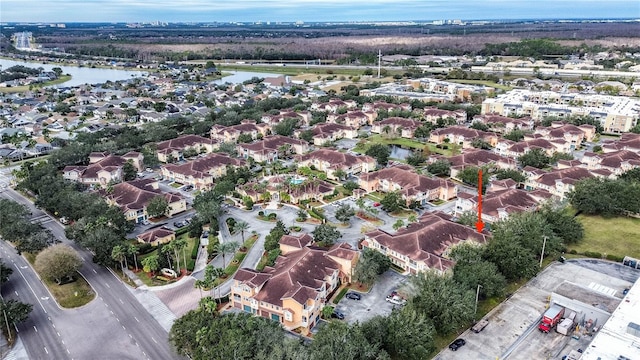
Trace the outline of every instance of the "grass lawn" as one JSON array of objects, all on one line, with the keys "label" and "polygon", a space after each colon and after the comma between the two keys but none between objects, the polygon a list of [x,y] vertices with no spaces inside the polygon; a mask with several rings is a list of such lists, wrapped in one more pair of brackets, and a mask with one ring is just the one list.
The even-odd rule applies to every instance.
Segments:
[{"label": "grass lawn", "polygon": [[71,283],[59,285],[53,281],[50,281],[43,278],[43,281],[50,291],[60,306],[64,308],[74,308],[82,306],[90,302],[95,298],[95,294],[87,282],[82,276],[78,276],[77,280]]},{"label": "grass lawn", "polygon": [[640,258],[640,219],[621,217],[606,218],[599,216],[593,216],[579,215],[578,218],[585,228],[585,234],[584,238],[580,243],[568,246],[568,250],[575,250],[579,253],[583,253],[587,251],[620,256],[620,257],[629,256]]},{"label": "grass lawn", "polygon": [[183,186],[183,185],[178,183],[172,182],[174,183],[170,183],[169,185],[174,188],[179,188]]},{"label": "grass lawn", "polygon": [[[36,84],[32,88],[34,90],[38,88],[59,84],[69,81],[71,79],[71,75],[62,75],[57,79],[52,81]],[[0,93],[6,93],[23,92],[29,90],[29,85],[23,85],[25,86],[8,87],[4,87],[0,88]]]},{"label": "grass lawn", "polygon": [[366,148],[361,145],[357,145],[352,151],[359,153],[364,153],[368,147],[374,144],[397,145],[405,148],[421,150],[426,146],[432,153],[436,153],[441,154],[447,156],[451,156],[453,152],[449,149],[443,149],[437,148],[434,144],[422,142],[410,139],[402,138],[384,138],[379,134],[375,134],[367,138]]}]

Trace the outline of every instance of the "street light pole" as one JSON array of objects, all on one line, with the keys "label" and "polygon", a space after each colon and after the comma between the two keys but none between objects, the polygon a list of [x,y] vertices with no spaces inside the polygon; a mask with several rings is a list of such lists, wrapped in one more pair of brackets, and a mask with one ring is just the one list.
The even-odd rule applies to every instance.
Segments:
[{"label": "street light pole", "polygon": [[540,259],[540,264],[539,262],[540,269],[542,266],[543,259],[545,247],[546,246],[547,236],[544,236],[543,239],[543,244]]},{"label": "street light pole", "polygon": [[479,298],[479,292],[482,285],[478,284],[477,287],[475,302],[474,313],[474,323],[476,319],[476,318],[478,302]]}]

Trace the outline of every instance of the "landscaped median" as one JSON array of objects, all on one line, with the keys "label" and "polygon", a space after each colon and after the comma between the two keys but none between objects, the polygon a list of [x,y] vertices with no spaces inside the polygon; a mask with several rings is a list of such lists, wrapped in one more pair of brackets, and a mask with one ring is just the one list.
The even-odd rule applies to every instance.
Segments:
[{"label": "landscaped median", "polygon": [[78,254],[70,247],[66,245],[55,245],[42,250],[37,256],[25,253],[26,259],[30,262],[38,274],[41,280],[60,307],[67,308],[76,308],[87,304],[95,298],[95,293],[83,276],[77,271],[82,264],[82,261]]}]

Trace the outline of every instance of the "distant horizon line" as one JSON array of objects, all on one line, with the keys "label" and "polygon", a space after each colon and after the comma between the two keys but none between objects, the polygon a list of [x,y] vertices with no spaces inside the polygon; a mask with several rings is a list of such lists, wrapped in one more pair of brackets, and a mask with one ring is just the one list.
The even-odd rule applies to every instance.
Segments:
[{"label": "distant horizon line", "polygon": [[[285,21],[279,20],[247,20],[241,21],[237,20],[233,21],[178,21],[158,20],[118,21],[57,21],[53,20],[49,21],[6,21],[0,22],[0,26],[9,25],[26,25],[61,24],[113,24],[152,23],[181,24],[259,24],[267,25],[267,23],[274,24],[294,24],[298,23],[309,24],[347,24],[370,23],[399,23],[397,22],[429,23],[441,21],[484,22],[509,22],[532,21],[552,22],[567,21],[635,21],[640,22],[640,17],[609,17],[605,18],[590,17],[586,18],[531,18],[509,19],[472,19],[450,18],[423,20],[358,20],[328,21],[316,20],[312,21],[294,20],[289,20]],[[451,26],[456,24],[447,24]]]}]

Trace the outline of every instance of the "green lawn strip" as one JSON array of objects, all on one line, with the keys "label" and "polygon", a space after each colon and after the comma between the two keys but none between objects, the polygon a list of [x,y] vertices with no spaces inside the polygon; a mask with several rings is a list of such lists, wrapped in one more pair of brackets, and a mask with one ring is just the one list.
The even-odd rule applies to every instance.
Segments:
[{"label": "green lawn strip", "polygon": [[605,218],[601,216],[593,216],[579,215],[578,218],[583,225],[585,230],[585,235],[582,241],[577,244],[568,245],[568,250],[574,250],[581,254],[588,252],[596,252],[605,255],[613,255],[621,257],[630,256],[640,259],[640,219],[623,217],[617,217]]},{"label": "green lawn strip", "polygon": [[178,188],[182,187],[182,184],[176,183],[174,182],[169,185],[174,188]]},{"label": "green lawn strip", "polygon": [[338,304],[340,301],[345,295],[349,290],[349,288],[345,287],[344,288],[340,290],[340,291],[337,295],[333,300],[333,302],[334,304]]},{"label": "green lawn strip", "polygon": [[[36,90],[35,89],[48,86],[59,84],[69,81],[72,77],[69,75],[61,75],[58,79],[42,83],[33,84],[32,89]],[[6,87],[0,87],[0,93],[9,93],[29,91],[29,85],[22,85],[24,86]]]},{"label": "green lawn strip", "polygon": [[74,308],[82,306],[90,302],[95,298],[95,294],[90,286],[82,276],[78,275],[77,278],[74,282],[62,285],[59,285],[55,282],[47,279],[43,279],[43,283],[45,284],[60,306],[64,308]]},{"label": "green lawn strip", "polygon": [[[243,252],[237,251],[233,258],[228,265],[224,271],[225,275],[228,277],[233,276],[238,269],[244,259],[259,237],[257,235],[253,235],[244,241],[242,246],[246,248],[246,251]],[[215,286],[216,286],[227,279],[217,279],[215,282]]]}]

